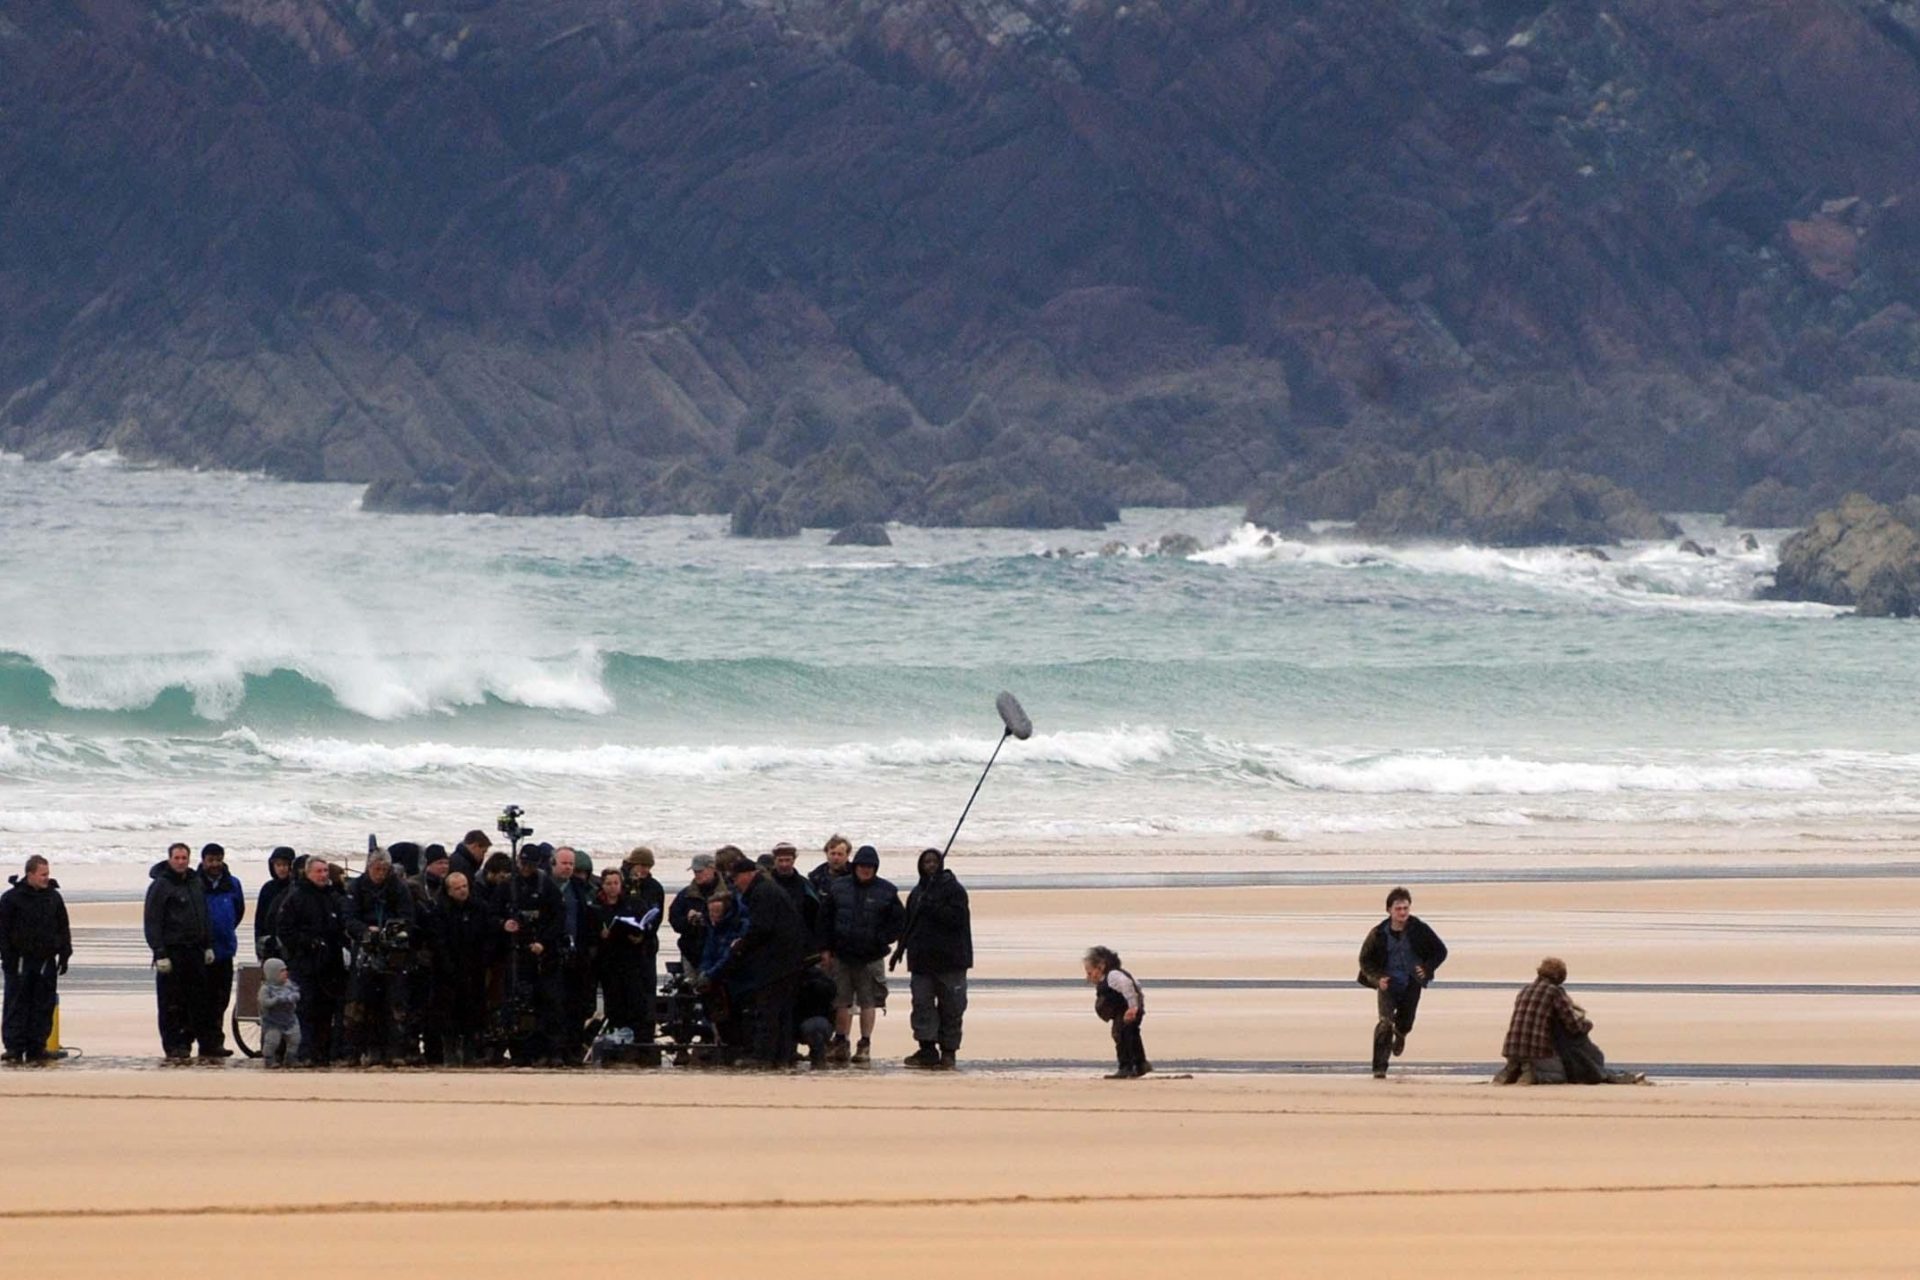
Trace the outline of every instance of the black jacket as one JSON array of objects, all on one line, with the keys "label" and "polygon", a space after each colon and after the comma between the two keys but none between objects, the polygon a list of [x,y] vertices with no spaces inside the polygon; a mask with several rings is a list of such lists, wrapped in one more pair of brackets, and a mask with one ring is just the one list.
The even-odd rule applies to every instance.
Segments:
[{"label": "black jacket", "polygon": [[757,874],[740,900],[749,923],[736,951],[730,983],[737,982],[737,993],[750,993],[763,986],[799,975],[809,941],[802,917],[789,896],[768,874]]},{"label": "black jacket", "polygon": [[276,933],[274,911],[293,884],[292,876],[284,880],[273,879],[270,867],[268,874],[269,878],[261,887],[257,896],[254,914],[254,935],[256,956],[263,961],[274,954],[272,941]]},{"label": "black jacket", "polygon": [[184,873],[175,874],[166,861],[161,861],[150,872],[150,884],[145,900],[144,929],[147,946],[157,960],[170,948],[207,949],[212,945],[202,878],[191,867]]},{"label": "black jacket", "polygon": [[648,910],[658,909],[661,914],[654,927],[647,935],[646,950],[648,955],[657,956],[659,949],[659,931],[667,922],[667,905],[663,885],[656,879],[649,877],[644,880],[628,880],[626,894],[633,908],[632,914],[636,917],[643,917]]},{"label": "black jacket", "polygon": [[275,931],[283,957],[302,986],[317,975],[334,973],[343,967],[342,949],[347,939],[342,915],[344,899],[330,885],[319,887],[302,878],[286,892],[276,912]]},{"label": "black jacket", "polygon": [[[540,871],[528,877],[517,872],[491,890],[488,899],[488,909],[509,945],[524,949],[537,942],[543,945],[542,964],[558,961],[564,939],[563,906],[558,888],[546,873]],[[506,934],[503,925],[509,919],[519,920],[520,928],[516,933]]]},{"label": "black jacket", "polygon": [[810,880],[796,870],[790,876],[782,877],[772,872],[766,873],[768,878],[785,892],[800,916],[810,945],[817,942],[820,926],[821,901]]},{"label": "black jacket", "polygon": [[73,949],[68,915],[56,881],[49,880],[45,889],[32,889],[20,875],[8,878],[12,887],[0,896],[0,961],[10,973],[22,963],[42,964],[48,960],[69,961]]},{"label": "black jacket", "polygon": [[607,903],[597,895],[593,898],[588,916],[589,928],[594,934],[595,961],[599,971],[629,971],[646,965],[657,952],[660,918],[656,916],[651,925],[641,929],[620,921],[641,921],[652,907],[645,894],[635,893],[630,886],[615,903]]},{"label": "black jacket", "polygon": [[807,877],[823,907],[829,898],[832,884],[841,879],[850,878],[852,871],[850,862],[842,872],[835,873],[830,864],[824,861],[810,872]]},{"label": "black jacket", "polygon": [[362,943],[370,931],[390,921],[404,921],[411,929],[415,923],[414,901],[406,881],[396,867],[389,871],[384,883],[376,885],[369,874],[363,872],[351,882],[342,911],[342,923],[349,937],[357,944]]},{"label": "black jacket", "polygon": [[901,935],[905,915],[895,884],[878,876],[863,886],[855,875],[834,876],[822,915],[821,944],[840,961],[859,965],[883,958]]},{"label": "black jacket", "polygon": [[[1390,916],[1369,932],[1360,951],[1358,983],[1376,989],[1381,979],[1388,976],[1387,937],[1392,922]],[[1426,980],[1430,982],[1448,955],[1448,949],[1434,931],[1417,917],[1409,915],[1406,927],[1415,960],[1426,972]]]},{"label": "black jacket", "polygon": [[481,868],[485,860],[485,854],[477,861],[464,845],[456,844],[451,847],[449,875],[456,872],[466,875],[470,883],[477,891],[483,884]]},{"label": "black jacket", "polygon": [[935,973],[971,969],[973,961],[969,894],[943,862],[931,875],[923,875],[908,897],[900,945],[905,953],[909,971]]},{"label": "black jacket", "polygon": [[689,973],[699,968],[702,950],[709,925],[706,902],[718,888],[717,880],[715,885],[704,888],[690,882],[676,894],[668,911],[668,922],[679,938],[678,944],[683,960]]}]

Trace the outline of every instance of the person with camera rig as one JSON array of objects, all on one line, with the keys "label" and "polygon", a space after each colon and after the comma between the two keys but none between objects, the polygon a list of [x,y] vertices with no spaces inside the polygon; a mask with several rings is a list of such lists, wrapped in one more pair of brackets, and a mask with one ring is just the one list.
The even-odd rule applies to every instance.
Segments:
[{"label": "person with camera rig", "polygon": [[348,1050],[367,1065],[409,1062],[417,1058],[417,1047],[407,1046],[409,979],[413,958],[415,917],[412,896],[403,878],[397,873],[387,852],[376,848],[367,857],[365,870],[351,884],[343,911],[343,924],[356,949],[345,1017]]},{"label": "person with camera rig", "polygon": [[301,864],[292,888],[282,896],[275,913],[275,945],[301,992],[298,1008],[302,1063],[313,1066],[330,1066],[335,1053],[334,1024],[347,984],[347,970],[342,956],[347,938],[342,917],[343,899],[334,889],[330,865],[324,858],[309,854]]},{"label": "person with camera rig", "polygon": [[[554,1065],[559,1046],[561,1007],[558,961],[564,937],[563,906],[558,888],[541,868],[538,847],[527,845],[517,848],[514,874],[491,889],[488,906],[507,942],[506,980],[499,1032],[516,1065]],[[503,824],[518,816],[511,806]]]}]

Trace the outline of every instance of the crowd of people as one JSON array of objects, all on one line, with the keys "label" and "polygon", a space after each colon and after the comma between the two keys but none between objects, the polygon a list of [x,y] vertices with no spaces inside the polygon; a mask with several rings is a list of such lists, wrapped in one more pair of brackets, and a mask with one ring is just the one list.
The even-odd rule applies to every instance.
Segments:
[{"label": "crowd of people", "polygon": [[[960,1051],[972,946],[968,895],[936,849],[922,852],[907,901],[879,872],[878,852],[835,835],[812,873],[799,872],[796,846],[783,842],[756,860],[733,845],[691,859],[689,882],[668,900],[647,847],[596,871],[586,852],[527,841],[501,852],[476,828],[453,847],[399,843],[370,850],[357,876],[325,858],[276,848],[253,911],[254,948],[262,967],[259,1016],[268,1065],[576,1065],[595,1058],[642,1058],[665,1031],[680,1059],[790,1066],[803,1046],[816,1066],[868,1064],[876,1015],[887,1003],[889,970],[906,962],[912,990],[913,1067],[952,1068]],[[176,844],[152,871],[145,912],[146,940],[154,958],[160,1039],[168,1059],[228,1057],[224,1028],[245,901],[216,844],[203,848],[196,868],[188,845]],[[665,985],[658,970],[663,927],[677,939]]]},{"label": "crowd of people", "polygon": [[[731,845],[691,858],[688,882],[668,900],[647,847],[597,871],[584,851],[516,840],[506,853],[478,828],[449,849],[402,842],[370,850],[358,875],[329,859],[276,848],[252,910],[262,1054],[268,1065],[577,1065],[596,1060],[656,1061],[666,1051],[687,1062],[790,1067],[804,1047],[813,1067],[870,1064],[876,1017],[888,1002],[890,973],[904,960],[911,982],[912,1068],[953,1069],[962,1043],[973,948],[969,897],[937,848],[922,851],[905,904],[873,849],[833,835],[818,867],[801,874],[796,846],[783,842],[756,859]],[[142,923],[153,965],[160,1042],[168,1061],[230,1057],[224,1034],[247,899],[220,846],[175,843],[151,870]],[[58,984],[74,953],[67,913],[45,857],[32,856],[0,900],[0,972],[4,972],[4,1050],[10,1064],[46,1061]],[[1550,956],[1516,998],[1496,1083],[1642,1083],[1643,1075],[1610,1069],[1591,1037],[1592,1022],[1565,991],[1566,963]],[[1360,947],[1358,981],[1376,994],[1371,1071],[1380,1078],[1405,1048],[1423,994],[1449,956],[1436,931],[1411,913],[1411,892],[1396,887]],[[1144,1045],[1145,989],[1110,948],[1092,947],[1082,958],[1098,1016],[1110,1025],[1119,1080],[1151,1073]],[[658,971],[663,926],[676,938],[665,982]]]}]

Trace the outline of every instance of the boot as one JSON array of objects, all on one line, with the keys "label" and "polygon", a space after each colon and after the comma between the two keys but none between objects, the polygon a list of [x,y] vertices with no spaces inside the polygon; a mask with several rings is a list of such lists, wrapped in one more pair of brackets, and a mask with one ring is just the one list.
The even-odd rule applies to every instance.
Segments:
[{"label": "boot", "polygon": [[844,1065],[848,1063],[850,1054],[848,1038],[844,1035],[835,1034],[830,1042],[827,1058],[832,1065]]},{"label": "boot", "polygon": [[1397,1029],[1394,1033],[1391,1045],[1391,1052],[1393,1056],[1399,1056],[1403,1053],[1406,1042],[1406,1033]]},{"label": "boot", "polygon": [[937,1068],[942,1061],[935,1042],[921,1041],[917,1051],[904,1059],[904,1065],[909,1068],[926,1069]]},{"label": "boot", "polygon": [[858,1042],[852,1055],[851,1061],[853,1065],[866,1066],[871,1064],[871,1047],[869,1038],[863,1037]]},{"label": "boot", "polygon": [[954,1070],[957,1065],[957,1055],[954,1049],[943,1049],[940,1053],[938,1059],[938,1068],[942,1070]]}]

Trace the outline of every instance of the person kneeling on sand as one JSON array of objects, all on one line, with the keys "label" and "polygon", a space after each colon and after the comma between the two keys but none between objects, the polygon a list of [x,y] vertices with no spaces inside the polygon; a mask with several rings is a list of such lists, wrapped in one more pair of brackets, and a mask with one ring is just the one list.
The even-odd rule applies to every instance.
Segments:
[{"label": "person kneeling on sand", "polygon": [[1095,1011],[1101,1020],[1110,1023],[1117,1056],[1117,1070],[1106,1079],[1135,1079],[1153,1070],[1145,1055],[1141,1032],[1145,1011],[1144,993],[1132,975],[1123,968],[1120,956],[1109,948],[1097,946],[1088,950],[1083,958],[1086,981],[1096,986]]},{"label": "person kneeling on sand", "polygon": [[262,965],[263,981],[259,993],[262,1040],[261,1056],[265,1067],[272,1068],[293,1065],[298,1062],[301,1038],[298,1022],[299,988],[288,976],[287,963],[276,957],[267,959]]},{"label": "person kneeling on sand", "polygon": [[1536,979],[1517,995],[1503,1049],[1506,1064],[1494,1081],[1499,1084],[1644,1084],[1644,1073],[1608,1070],[1603,1054],[1590,1038],[1592,1023],[1564,989],[1568,969],[1564,961],[1550,956],[1539,963]]}]

